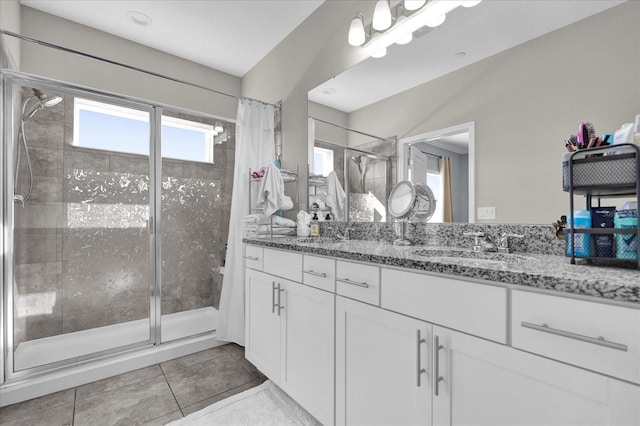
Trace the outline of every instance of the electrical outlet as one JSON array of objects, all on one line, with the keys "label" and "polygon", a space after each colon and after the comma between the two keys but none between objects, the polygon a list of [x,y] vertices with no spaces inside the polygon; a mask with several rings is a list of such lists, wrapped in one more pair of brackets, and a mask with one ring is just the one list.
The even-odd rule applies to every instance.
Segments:
[{"label": "electrical outlet", "polygon": [[477,218],[480,220],[491,220],[496,219],[496,208],[494,207],[478,207],[477,210]]}]

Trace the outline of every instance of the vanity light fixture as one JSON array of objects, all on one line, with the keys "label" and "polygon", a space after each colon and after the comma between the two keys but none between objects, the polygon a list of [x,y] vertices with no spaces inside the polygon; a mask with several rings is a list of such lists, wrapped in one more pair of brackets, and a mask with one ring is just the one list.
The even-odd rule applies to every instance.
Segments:
[{"label": "vanity light fixture", "polygon": [[364,15],[359,11],[349,27],[348,41],[351,46],[360,46],[368,52],[372,57],[379,58],[386,54],[386,48],[394,43],[405,44],[410,42],[415,31],[426,26],[433,27],[440,25],[445,21],[447,13],[460,6],[471,7],[477,5],[482,0],[431,0],[427,1],[421,0],[405,0],[391,9],[388,0],[379,0],[376,4],[371,25],[367,33],[364,24]]},{"label": "vanity light fixture", "polygon": [[392,22],[392,18],[391,9],[388,0],[378,0],[375,6],[372,22],[372,26],[374,30],[381,31],[386,30],[391,26]]},{"label": "vanity light fixture", "polygon": [[352,21],[350,25],[348,36],[348,43],[352,46],[360,46],[365,43],[366,36],[364,25],[364,17],[361,12],[357,12],[356,17]]}]

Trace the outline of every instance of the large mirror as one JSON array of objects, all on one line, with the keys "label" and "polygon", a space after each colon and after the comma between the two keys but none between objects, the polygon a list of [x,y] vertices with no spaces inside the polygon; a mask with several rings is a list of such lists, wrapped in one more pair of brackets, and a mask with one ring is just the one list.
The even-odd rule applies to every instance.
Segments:
[{"label": "large mirror", "polygon": [[[568,212],[568,193],[562,191],[561,156],[565,149],[564,140],[575,133],[580,121],[592,121],[598,133],[612,133],[640,111],[639,86],[637,68],[640,58],[637,24],[640,20],[640,5],[633,1],[490,1],[486,0],[472,8],[458,8],[447,14],[445,23],[435,29],[424,28],[415,32],[411,43],[390,46],[384,59],[369,58],[309,91],[309,114],[347,127],[399,140],[391,157],[392,183],[410,178],[411,145],[414,150],[428,153],[427,158],[466,156],[466,163],[459,161],[452,168],[459,180],[467,183],[465,203],[454,196],[454,222],[548,223]],[[360,135],[346,132],[331,139],[357,149],[369,140]],[[462,132],[448,142],[446,130],[470,125],[473,132]],[[361,10],[370,23],[375,1],[368,10]],[[597,57],[597,66],[588,66]],[[466,137],[466,147],[459,142]]]}]

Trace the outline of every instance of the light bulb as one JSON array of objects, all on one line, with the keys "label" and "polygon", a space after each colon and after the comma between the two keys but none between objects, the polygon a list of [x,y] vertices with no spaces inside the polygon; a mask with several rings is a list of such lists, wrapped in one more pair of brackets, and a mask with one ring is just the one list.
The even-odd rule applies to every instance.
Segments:
[{"label": "light bulb", "polygon": [[443,15],[435,16],[425,23],[429,27],[436,27],[445,22],[446,16],[445,14],[441,14]]},{"label": "light bulb", "polygon": [[461,2],[461,6],[468,8],[472,7],[480,3],[482,1],[480,0],[466,0],[468,1],[463,1]]},{"label": "light bulb", "polygon": [[391,26],[392,19],[391,12],[388,0],[378,0],[375,6],[372,25],[375,30],[385,30]]},{"label": "light bulb", "polygon": [[396,44],[401,45],[407,44],[411,42],[413,38],[413,36],[411,32],[407,32],[398,36],[395,42]]},{"label": "light bulb", "polygon": [[426,2],[426,0],[404,0],[404,9],[407,10],[411,11],[416,10],[422,7]]},{"label": "light bulb", "polygon": [[348,34],[348,43],[352,46],[361,46],[365,41],[365,32],[362,13],[358,12],[355,17],[351,22]]},{"label": "light bulb", "polygon": [[381,58],[385,56],[387,52],[387,51],[386,47],[384,47],[372,53],[371,57],[376,58]]}]

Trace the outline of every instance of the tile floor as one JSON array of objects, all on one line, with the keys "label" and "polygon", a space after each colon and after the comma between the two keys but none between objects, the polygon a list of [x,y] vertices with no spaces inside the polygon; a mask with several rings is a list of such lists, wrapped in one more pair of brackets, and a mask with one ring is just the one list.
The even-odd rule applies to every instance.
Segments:
[{"label": "tile floor", "polygon": [[144,425],[151,426],[162,425],[187,415],[225,398],[260,384],[267,379],[255,367],[244,358],[244,348],[234,344],[228,344],[106,379],[9,406],[0,409],[0,425],[58,426],[67,425],[81,426]]}]

